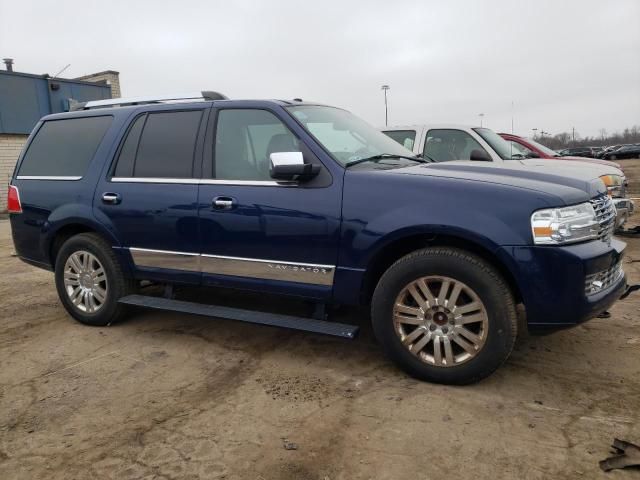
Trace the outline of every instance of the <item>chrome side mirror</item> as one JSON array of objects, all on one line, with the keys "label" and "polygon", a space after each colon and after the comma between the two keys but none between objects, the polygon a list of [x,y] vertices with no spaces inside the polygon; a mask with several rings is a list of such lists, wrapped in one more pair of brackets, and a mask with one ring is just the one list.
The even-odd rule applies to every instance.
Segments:
[{"label": "chrome side mirror", "polygon": [[317,175],[320,170],[320,166],[307,163],[304,162],[304,158],[302,152],[275,152],[270,155],[270,176],[274,179],[278,180],[295,181],[295,180],[302,181],[309,180]]}]

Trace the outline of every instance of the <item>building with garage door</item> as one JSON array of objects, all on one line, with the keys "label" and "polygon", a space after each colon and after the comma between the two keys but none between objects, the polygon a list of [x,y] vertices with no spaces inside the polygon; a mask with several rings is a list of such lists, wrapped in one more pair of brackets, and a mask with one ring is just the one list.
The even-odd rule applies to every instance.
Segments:
[{"label": "building with garage door", "polygon": [[54,78],[46,74],[42,75],[25,73],[13,71],[13,59],[3,59],[7,70],[0,70],[0,212],[6,212],[7,185],[21,151],[30,133],[40,118],[49,114],[68,111],[71,99],[80,102],[120,97],[119,72],[110,70],[72,79]]}]

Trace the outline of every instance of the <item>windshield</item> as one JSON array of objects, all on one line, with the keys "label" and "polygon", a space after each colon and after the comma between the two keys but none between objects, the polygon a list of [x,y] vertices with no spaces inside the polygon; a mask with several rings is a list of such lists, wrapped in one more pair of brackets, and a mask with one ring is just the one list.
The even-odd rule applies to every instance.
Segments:
[{"label": "windshield", "polygon": [[516,159],[522,159],[523,157],[521,153],[495,132],[486,128],[474,128],[473,130],[481,136],[501,158],[505,160]]},{"label": "windshield", "polygon": [[[344,110],[332,107],[303,105],[287,107],[292,114],[325,149],[331,154],[334,159],[343,165],[365,158],[384,154],[416,157],[413,153],[354,115]],[[402,166],[414,164],[411,160],[399,158],[386,158],[377,163],[385,165]],[[368,164],[374,168],[376,164]]]},{"label": "windshield", "polygon": [[526,138],[526,141],[537,148],[543,152],[547,155],[555,157],[559,156],[558,152],[555,151],[529,138]]}]

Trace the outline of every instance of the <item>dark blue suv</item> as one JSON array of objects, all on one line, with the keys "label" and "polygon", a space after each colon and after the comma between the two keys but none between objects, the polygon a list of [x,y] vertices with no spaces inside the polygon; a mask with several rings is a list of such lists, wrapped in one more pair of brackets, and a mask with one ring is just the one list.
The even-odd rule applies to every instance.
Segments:
[{"label": "dark blue suv", "polygon": [[[318,304],[369,305],[375,335],[392,359],[412,375],[435,382],[470,383],[490,374],[510,356],[519,328],[550,330],[576,325],[603,312],[622,295],[627,283],[621,265],[625,244],[612,237],[616,212],[600,179],[574,178],[522,168],[497,168],[482,162],[432,163],[413,154],[344,109],[298,101],[234,101],[213,92],[203,92],[188,100],[171,98],[98,101],[74,106],[76,111],[44,117],[35,128],[11,178],[9,201],[13,239],[20,259],[53,272],[61,302],[74,318],[89,325],[107,325],[121,318],[131,304],[197,313],[353,337],[358,327],[328,322],[323,315],[306,318],[179,301],[171,293],[171,285],[189,285],[238,289],[306,299]],[[143,295],[140,286],[150,282],[167,286],[165,295]],[[522,304],[526,322],[516,311]]]}]

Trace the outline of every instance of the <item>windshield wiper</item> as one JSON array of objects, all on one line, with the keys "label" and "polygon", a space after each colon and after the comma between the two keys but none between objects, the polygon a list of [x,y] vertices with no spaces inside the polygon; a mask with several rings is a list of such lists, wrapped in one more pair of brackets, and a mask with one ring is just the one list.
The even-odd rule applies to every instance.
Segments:
[{"label": "windshield wiper", "polygon": [[370,161],[375,162],[379,160],[387,159],[392,158],[402,158],[414,161],[420,163],[428,163],[428,161],[422,158],[414,156],[409,156],[384,153],[364,158],[362,158],[345,163],[345,168],[347,168],[359,164]]}]

